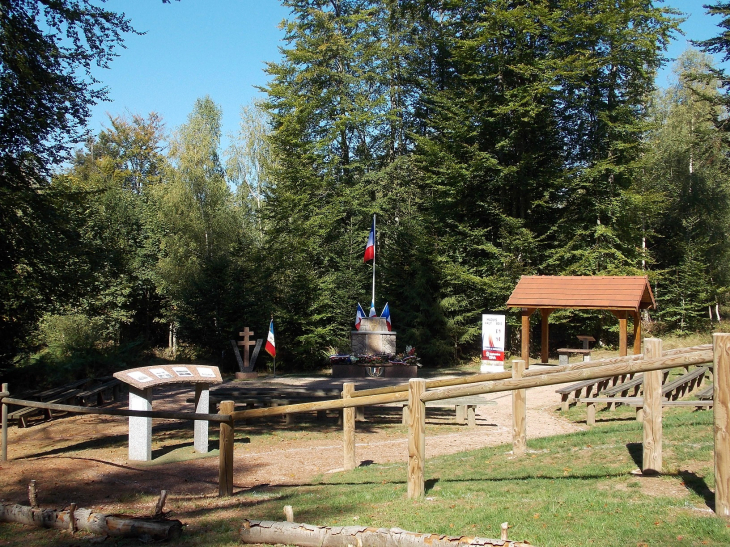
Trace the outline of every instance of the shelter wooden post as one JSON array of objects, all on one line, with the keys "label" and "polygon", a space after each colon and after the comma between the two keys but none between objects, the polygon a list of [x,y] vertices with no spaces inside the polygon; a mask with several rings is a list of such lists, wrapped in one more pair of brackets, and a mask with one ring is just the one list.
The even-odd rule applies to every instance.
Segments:
[{"label": "shelter wooden post", "polygon": [[522,327],[521,331],[522,335],[521,346],[521,358],[525,363],[525,369],[529,368],[530,340],[530,317],[536,310],[533,308],[523,308],[521,312],[521,321]]},{"label": "shelter wooden post", "polygon": [[638,310],[633,313],[634,342],[633,343],[633,352],[636,356],[641,353],[641,337],[642,333],[641,328],[641,314]]},{"label": "shelter wooden post", "polygon": [[541,311],[541,363],[547,363],[549,358],[549,324],[548,319],[553,310],[551,309],[543,308],[539,311]]},{"label": "shelter wooden post", "polygon": [[[7,461],[7,448],[8,414],[8,410],[7,405],[0,403],[1,411],[1,425],[2,429],[1,436],[0,461]],[[7,383],[3,383],[0,391],[7,393],[9,388]]]},{"label": "shelter wooden post", "polygon": [[724,333],[717,333],[713,335],[714,391],[714,442],[715,458],[714,462],[715,482],[715,511],[717,515],[726,518],[730,518],[730,334]]},{"label": "shelter wooden post", "polygon": [[619,356],[627,356],[627,311],[619,311],[614,313],[619,321]]},{"label": "shelter wooden post", "polygon": [[409,411],[408,440],[408,499],[416,499],[422,497],[425,493],[425,403],[420,400],[421,395],[426,391],[426,383],[425,379],[416,378],[409,381],[409,397],[408,401]]},{"label": "shelter wooden post", "polygon": [[[356,459],[355,426],[355,407],[343,408],[343,435],[344,467],[345,470],[352,470],[357,466]],[[347,399],[351,398],[352,394],[355,390],[355,384],[351,382],[347,382],[343,384],[343,390],[342,395],[343,399]]]},{"label": "shelter wooden post", "polygon": [[[233,467],[234,445],[234,421],[227,423],[222,421],[220,425],[219,450],[219,497],[225,497],[233,495]],[[221,401],[219,408],[219,414],[230,416],[234,411],[234,401]]]},{"label": "shelter wooden post", "polygon": [[[526,389],[513,390],[512,398],[513,422],[513,453],[515,456],[524,455],[526,451]],[[526,363],[522,360],[512,360],[512,379],[517,380],[522,379]]]},{"label": "shelter wooden post", "polygon": [[[661,370],[644,372],[643,438],[642,474],[654,474],[661,473],[662,469],[662,380],[663,374]],[[660,358],[662,354],[662,340],[654,338],[647,338],[644,342],[646,359]]]}]

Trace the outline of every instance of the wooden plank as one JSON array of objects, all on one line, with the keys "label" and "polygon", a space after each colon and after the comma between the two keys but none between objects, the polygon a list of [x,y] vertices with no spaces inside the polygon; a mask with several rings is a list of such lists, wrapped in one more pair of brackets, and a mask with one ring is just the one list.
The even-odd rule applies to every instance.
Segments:
[{"label": "wooden plank", "polygon": [[[642,474],[657,474],[662,472],[662,375],[661,370],[652,370],[644,373],[643,443]],[[644,341],[646,359],[651,359],[661,355],[662,351],[662,340],[647,337]]]},{"label": "wooden plank", "polygon": [[8,404],[80,414],[91,414],[117,416],[147,417],[165,419],[202,420],[217,422],[229,421],[230,418],[223,417],[219,414],[200,414],[188,412],[160,411],[139,411],[122,409],[87,407],[72,405],[67,405],[35,401],[30,401],[8,397],[3,400]]},{"label": "wooden plank", "polygon": [[[354,469],[357,465],[356,459],[355,424],[355,408],[345,408],[343,411],[343,439],[344,461],[344,469],[349,470]],[[353,391],[355,391],[355,384],[350,382],[343,383],[342,399],[350,399]]]},{"label": "wooden plank", "polygon": [[713,335],[714,351],[714,440],[715,458],[714,462],[715,482],[715,511],[717,515],[726,518],[730,518],[730,334],[724,333],[717,333]]},{"label": "wooden plank", "polygon": [[[512,397],[513,447],[513,454],[516,456],[524,455],[526,451],[526,391],[524,388],[513,391]],[[512,369],[513,379],[520,380],[524,373],[525,362],[521,360],[512,360]]]},{"label": "wooden plank", "polygon": [[407,493],[408,499],[417,499],[423,497],[425,493],[425,406],[421,400],[422,396],[426,389],[425,379],[410,379],[409,403],[408,450],[408,466]]},{"label": "wooden plank", "polygon": [[[233,467],[234,445],[234,431],[233,422],[221,422],[220,426],[219,449],[219,497],[227,497],[233,495]],[[234,407],[233,401],[223,401],[220,406],[219,414],[224,415],[229,415],[233,413]]]}]

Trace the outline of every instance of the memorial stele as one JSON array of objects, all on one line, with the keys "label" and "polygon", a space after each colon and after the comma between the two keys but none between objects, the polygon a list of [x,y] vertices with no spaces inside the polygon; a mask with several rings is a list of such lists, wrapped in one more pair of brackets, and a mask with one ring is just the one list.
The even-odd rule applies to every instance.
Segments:
[{"label": "memorial stele", "polygon": [[[210,404],[209,389],[210,385],[223,383],[218,367],[203,365],[180,364],[141,367],[117,372],[112,376],[129,385],[129,410],[152,411],[153,388],[173,384],[195,384],[195,413],[208,414]],[[129,438],[128,457],[130,461],[151,461],[152,418],[129,416]],[[197,453],[208,453],[208,420],[196,420],[194,427],[194,448]]]}]

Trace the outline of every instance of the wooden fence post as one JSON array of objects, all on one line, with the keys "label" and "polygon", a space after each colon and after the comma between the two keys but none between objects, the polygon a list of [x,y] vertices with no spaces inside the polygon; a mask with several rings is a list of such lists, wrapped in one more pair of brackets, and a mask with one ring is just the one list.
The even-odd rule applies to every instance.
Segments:
[{"label": "wooden fence post", "polygon": [[[657,474],[662,472],[662,381],[663,374],[661,370],[655,370],[644,373],[643,440],[642,474]],[[644,352],[645,360],[662,357],[662,340],[654,338],[645,338],[644,343]]]},{"label": "wooden fence post", "polygon": [[414,499],[422,497],[425,493],[425,403],[420,400],[420,395],[426,391],[426,383],[424,379],[413,378],[409,382],[409,398],[408,451],[408,476],[407,483],[408,499]]},{"label": "wooden fence post", "polygon": [[[513,454],[517,456],[526,454],[526,389],[513,390],[512,399],[513,437]],[[518,359],[512,361],[512,378],[516,380],[522,379],[526,364],[524,360]]]},{"label": "wooden fence post", "polygon": [[714,444],[715,456],[714,461],[715,483],[715,511],[717,515],[726,518],[730,517],[730,377],[730,334],[724,333],[715,333],[713,337],[714,417]]},{"label": "wooden fence post", "polygon": [[[234,444],[234,422],[220,422],[219,453],[219,498],[233,495],[233,466]],[[226,415],[231,415],[234,411],[234,401],[221,401],[219,408],[219,414]]]},{"label": "wooden fence post", "polygon": [[[7,461],[7,447],[8,415],[8,409],[6,404],[0,404],[1,410],[1,425],[2,429],[1,436],[0,461]],[[0,391],[4,392],[8,392],[8,383],[3,383]]]},{"label": "wooden fence post", "polygon": [[[343,408],[343,437],[344,459],[344,470],[352,470],[357,466],[356,459],[355,426],[355,407]],[[350,399],[355,389],[355,384],[351,382],[347,382],[343,384],[342,399]]]}]

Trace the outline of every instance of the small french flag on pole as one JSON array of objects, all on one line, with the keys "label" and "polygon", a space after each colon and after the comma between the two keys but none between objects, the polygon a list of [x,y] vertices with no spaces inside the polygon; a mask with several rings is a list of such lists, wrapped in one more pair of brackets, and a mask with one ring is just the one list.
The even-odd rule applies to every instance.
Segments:
[{"label": "small french flag on pole", "polygon": [[369,314],[369,317],[377,317],[377,313],[375,307],[374,302],[371,302],[371,306]]},{"label": "small french flag on pole", "polygon": [[391,331],[392,329],[391,319],[390,315],[389,306],[387,302],[381,314],[381,318],[385,318],[386,320],[387,327],[388,331]]},{"label": "small french flag on pole", "polygon": [[373,223],[369,235],[364,255],[364,263],[374,259],[375,255],[375,218],[373,218]]},{"label": "small french flag on pole", "polygon": [[276,358],[276,352],[274,330],[274,323],[272,317],[265,347],[265,351],[270,354],[271,357]]},{"label": "small french flag on pole", "polygon": [[364,311],[361,306],[358,302],[357,307],[355,325],[355,330],[359,330],[361,323],[362,318],[366,318]]}]

